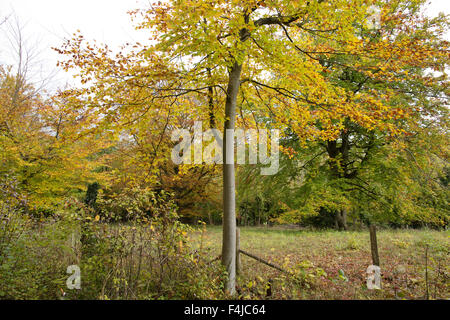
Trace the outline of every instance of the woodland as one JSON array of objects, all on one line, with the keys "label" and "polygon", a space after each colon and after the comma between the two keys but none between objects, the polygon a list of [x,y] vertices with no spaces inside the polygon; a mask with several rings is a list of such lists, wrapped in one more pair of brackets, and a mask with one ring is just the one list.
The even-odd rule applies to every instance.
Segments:
[{"label": "woodland", "polygon": [[[443,14],[432,17],[425,15],[426,0],[172,0],[149,2],[147,7],[129,11],[131,25],[148,33],[147,43],[124,43],[119,51],[77,32],[52,49],[59,54],[58,69],[73,74],[80,85],[61,87],[51,93],[31,80],[34,52],[25,41],[19,25],[0,14],[1,27],[10,30],[18,64],[0,66],[0,299],[329,299],[449,299],[450,221],[448,101],[449,17]],[[226,129],[279,130],[279,169],[274,175],[261,175],[262,164],[239,164],[173,163],[171,156],[175,143],[170,135],[178,128],[194,132],[194,124],[200,122],[204,129],[219,129],[226,144]],[[374,291],[366,285],[366,269],[370,264],[380,265],[382,287]],[[74,265],[80,270],[81,282],[70,289],[67,268]],[[379,233],[375,259],[370,229]]]}]

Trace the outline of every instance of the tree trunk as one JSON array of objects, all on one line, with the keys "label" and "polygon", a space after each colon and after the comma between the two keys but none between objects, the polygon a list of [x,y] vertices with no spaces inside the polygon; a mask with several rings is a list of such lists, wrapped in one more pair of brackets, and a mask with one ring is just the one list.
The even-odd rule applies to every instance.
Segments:
[{"label": "tree trunk", "polygon": [[238,228],[236,228],[236,274],[239,275],[240,273],[241,266],[240,251],[240,229]]},{"label": "tree trunk", "polygon": [[211,213],[209,206],[208,207],[208,217],[209,225],[213,225],[214,224]]},{"label": "tree trunk", "polygon": [[340,210],[335,210],[335,227],[337,230],[341,230],[341,223]]},{"label": "tree trunk", "polygon": [[373,265],[380,266],[380,262],[379,257],[377,240],[376,233],[376,226],[371,224],[369,228],[370,232],[370,236],[371,250]]},{"label": "tree trunk", "polygon": [[258,200],[257,202],[258,206],[257,211],[257,226],[259,227],[261,224],[261,219],[260,204]]},{"label": "tree trunk", "polygon": [[347,213],[348,213],[347,209],[341,209],[342,225],[343,230],[347,230],[348,229],[347,224]]},{"label": "tree trunk", "polygon": [[336,211],[335,219],[335,223],[336,227],[340,230],[347,230],[347,209],[341,209]]},{"label": "tree trunk", "polygon": [[[209,116],[210,128],[212,129],[216,128],[215,114],[214,111],[214,90],[212,86],[208,87],[208,98],[209,112]],[[211,82],[212,80],[211,68],[207,68],[208,77]]]},{"label": "tree trunk", "polygon": [[[237,98],[240,84],[240,78],[242,66],[236,62],[231,68],[229,73],[229,77],[225,110],[225,120],[223,140],[223,227],[222,262],[226,269],[228,274],[228,279],[225,286],[225,290],[231,295],[235,295],[236,261],[236,224],[235,201],[235,180],[234,161],[231,163],[226,163],[228,151],[234,154],[234,149],[227,150],[227,136],[226,129],[235,129],[235,122]],[[229,145],[234,145],[231,140]]]}]

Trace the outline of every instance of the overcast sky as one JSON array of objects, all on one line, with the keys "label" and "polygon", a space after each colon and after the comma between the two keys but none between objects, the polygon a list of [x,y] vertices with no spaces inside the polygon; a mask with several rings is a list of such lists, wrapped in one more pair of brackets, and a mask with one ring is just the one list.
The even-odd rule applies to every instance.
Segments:
[{"label": "overcast sky", "polygon": [[[38,70],[34,72],[34,76],[38,78],[55,72],[58,55],[51,47],[60,47],[64,38],[69,38],[79,29],[86,39],[91,40],[95,39],[99,42],[107,43],[111,48],[115,48],[127,42],[139,41],[143,42],[148,38],[144,31],[135,30],[130,20],[130,16],[127,11],[146,6],[147,0],[14,0],[0,0],[0,18],[11,14],[9,21],[15,23],[13,16],[17,16],[18,20],[23,27],[23,34],[28,45],[39,48],[39,61],[35,65],[41,65],[42,73]],[[4,31],[10,27],[4,24],[0,33],[0,64],[14,64],[11,48],[7,38],[8,34]],[[52,89],[67,82],[73,83],[71,76],[59,70],[50,85]]]},{"label": "overcast sky", "polygon": [[[127,13],[128,10],[144,7],[150,0],[15,0],[0,0],[0,18],[13,13],[24,27],[23,32],[28,43],[37,44],[40,50],[39,58],[45,74],[55,70],[58,55],[49,48],[60,46],[64,38],[69,38],[78,28],[88,40],[95,39],[99,42],[107,43],[112,48],[117,47],[129,41],[145,42],[147,38],[145,31],[135,31],[130,21],[130,17]],[[0,35],[0,64],[6,63],[11,65],[11,53],[5,33],[5,25],[3,25]],[[450,15],[450,0],[431,0],[427,10],[428,14],[434,16],[440,11]],[[54,87],[71,79],[65,74],[59,71],[53,82]]]}]

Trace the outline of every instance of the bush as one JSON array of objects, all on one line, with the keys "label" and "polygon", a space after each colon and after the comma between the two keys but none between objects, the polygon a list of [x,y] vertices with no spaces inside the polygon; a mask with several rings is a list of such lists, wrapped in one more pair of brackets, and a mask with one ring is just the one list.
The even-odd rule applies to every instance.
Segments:
[{"label": "bush", "polygon": [[[221,267],[209,263],[210,256],[200,249],[195,250],[189,243],[189,234],[194,231],[191,227],[180,223],[173,202],[165,198],[153,196],[152,201],[151,215],[136,213],[131,221],[124,223],[106,217],[101,218],[82,202],[72,200],[51,220],[47,218],[44,223],[28,218],[26,214],[13,206],[2,206],[0,230],[0,298],[9,299],[200,299],[215,299],[223,296],[223,282],[225,274]],[[67,267],[74,264],[79,266],[81,271],[81,290],[66,290]]]},{"label": "bush", "polygon": [[88,223],[85,229],[89,236],[85,237],[90,242],[82,243],[83,253],[81,262],[82,286],[81,292],[69,295],[68,298],[121,299],[211,299],[220,296],[223,274],[221,270],[209,265],[205,254],[190,248],[187,236],[191,228],[179,222],[177,214],[173,211],[160,216],[135,221],[124,224],[107,225],[100,222]]},{"label": "bush", "polygon": [[303,218],[301,222],[303,226],[311,226],[318,229],[330,229],[335,227],[335,213],[328,209],[323,207],[321,207],[317,214],[313,215],[308,215]]},{"label": "bush", "polygon": [[2,250],[0,258],[0,299],[56,299],[59,292],[64,286],[67,276],[65,272],[67,267],[70,263],[70,245],[66,242],[73,227],[65,221],[57,221],[47,222],[44,226],[30,219],[20,211],[10,211],[9,215],[14,216],[15,226],[11,232],[11,224],[2,223],[0,233],[4,234],[10,232],[13,236],[4,241],[6,237],[2,237]]}]

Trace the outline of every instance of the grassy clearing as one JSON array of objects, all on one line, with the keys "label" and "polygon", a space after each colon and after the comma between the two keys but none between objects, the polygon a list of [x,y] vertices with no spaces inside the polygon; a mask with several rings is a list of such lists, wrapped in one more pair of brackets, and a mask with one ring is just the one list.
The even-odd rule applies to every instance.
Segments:
[{"label": "grassy clearing", "polygon": [[[109,224],[98,222],[87,222],[82,224],[85,235],[84,242],[73,236],[80,228],[70,220],[44,224],[37,228],[29,229],[13,242],[6,242],[7,253],[0,260],[0,299],[60,299],[62,290],[66,292],[65,299],[224,299],[237,297],[227,297],[223,291],[224,272],[216,258],[220,254],[222,235],[221,226],[193,228],[183,225],[154,220],[151,225],[133,224]],[[450,269],[450,232],[441,232],[426,230],[378,230],[378,238],[382,275],[382,290],[368,290],[366,286],[366,271],[371,262],[369,230],[344,232],[330,231],[311,231],[273,227],[269,228],[243,227],[241,231],[241,248],[287,270],[286,274],[241,254],[242,266],[237,288],[240,299],[425,299],[427,290],[429,299],[449,299]],[[73,264],[80,265],[82,280],[82,290],[66,290],[67,266]],[[428,253],[427,265],[425,261],[426,249]]]},{"label": "grassy clearing", "polygon": [[[263,227],[241,227],[241,248],[294,273],[296,277],[290,277],[241,254],[242,271],[239,277],[239,291],[241,298],[252,299],[256,298],[285,299],[422,299],[426,297],[426,286],[425,275],[428,271],[428,294],[430,299],[450,299],[449,288],[450,233],[427,230],[379,230],[377,234],[382,275],[382,290],[368,290],[366,286],[366,269],[371,264],[370,243],[368,230],[343,232],[331,231],[309,231]],[[210,252],[212,259],[220,254],[222,232],[220,226],[211,226],[190,236],[193,242]],[[272,296],[266,297],[270,280]],[[425,252],[428,246],[428,265],[426,269]]]}]

